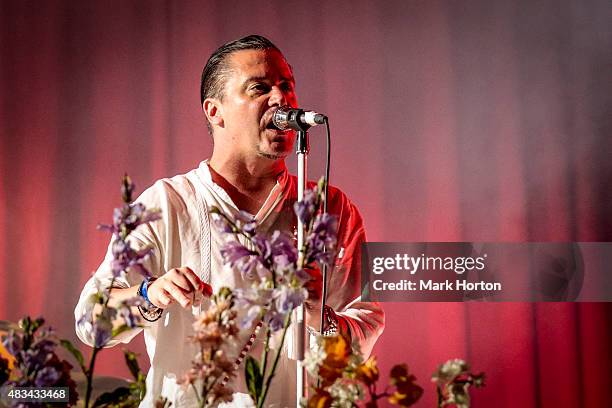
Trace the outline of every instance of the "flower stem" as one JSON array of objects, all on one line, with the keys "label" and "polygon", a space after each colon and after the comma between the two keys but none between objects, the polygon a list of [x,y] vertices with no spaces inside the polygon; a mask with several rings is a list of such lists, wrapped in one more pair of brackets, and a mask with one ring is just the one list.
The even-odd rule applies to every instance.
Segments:
[{"label": "flower stem", "polygon": [[269,344],[271,336],[271,332],[269,327],[267,327],[266,332],[266,339],[263,352],[262,353],[262,359],[260,372],[262,377],[265,375],[266,371],[268,358],[268,354],[270,350]]},{"label": "flower stem", "polygon": [[[101,347],[97,347],[94,343],[94,348],[91,357],[89,367],[85,373],[87,382],[86,385],[85,408],[89,408],[89,404],[91,397],[93,385],[93,375],[95,364],[96,357],[99,351],[101,351]],[[108,295],[105,300],[102,306],[103,311],[108,307],[108,303],[110,299],[110,295],[115,281],[114,275],[111,281],[110,286],[108,290]],[[94,331],[94,338],[95,336],[95,329]],[[94,342],[95,344],[95,337]]]},{"label": "flower stem", "polygon": [[85,404],[85,408],[89,408],[89,404],[91,397],[93,385],[93,375],[95,364],[97,354],[101,349],[97,347],[94,347],[90,361],[89,367],[86,373],[86,389]]},{"label": "flower stem", "polygon": [[439,385],[436,387],[437,393],[437,398],[438,408],[441,408],[443,405],[444,399],[442,393],[441,388]]},{"label": "flower stem", "polygon": [[287,331],[290,324],[291,318],[291,313],[288,313],[285,322],[281,339],[278,349],[275,356],[274,362],[264,386],[263,392],[258,401],[257,408],[262,408],[264,403],[277,367],[283,347]]},{"label": "flower stem", "polygon": [[191,386],[193,390],[197,400],[199,406],[201,403],[201,399],[198,392],[197,388],[196,388],[194,383],[191,383]]}]

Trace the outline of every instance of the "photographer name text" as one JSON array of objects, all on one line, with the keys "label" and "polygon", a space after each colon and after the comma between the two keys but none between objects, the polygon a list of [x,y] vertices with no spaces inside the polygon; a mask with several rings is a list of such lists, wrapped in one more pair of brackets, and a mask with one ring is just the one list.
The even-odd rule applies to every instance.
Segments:
[{"label": "photographer name text", "polygon": [[[488,282],[483,280],[465,279],[447,279],[443,281],[414,276],[417,272],[425,275],[428,271],[437,272],[450,272],[456,275],[462,275],[466,272],[480,272],[484,270],[487,256],[486,254],[476,257],[453,257],[427,256],[423,253],[419,256],[411,256],[407,254],[397,254],[392,257],[373,257],[370,271],[372,275],[371,287],[376,291],[430,291],[434,292],[457,291],[502,291],[502,284],[498,282]],[[386,271],[401,272],[414,279],[396,279],[392,281],[383,279],[374,279],[374,276],[381,276]]]}]

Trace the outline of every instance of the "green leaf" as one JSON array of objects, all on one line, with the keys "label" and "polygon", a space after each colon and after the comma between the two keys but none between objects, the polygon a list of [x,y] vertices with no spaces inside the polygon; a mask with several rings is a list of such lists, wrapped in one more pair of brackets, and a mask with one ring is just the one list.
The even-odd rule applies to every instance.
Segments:
[{"label": "green leaf", "polygon": [[123,402],[129,399],[131,392],[129,388],[125,387],[119,387],[113,391],[104,393],[99,396],[95,401],[92,407],[93,408],[109,407],[115,404]]},{"label": "green leaf", "polygon": [[258,361],[252,356],[247,356],[245,364],[245,378],[250,397],[252,397],[253,401],[258,401],[259,395],[261,394],[263,385],[263,377],[261,374]]},{"label": "green leaf", "polygon": [[82,354],[79,349],[76,348],[69,340],[65,339],[61,339],[60,342],[61,346],[69,352],[76,359],[79,364],[79,365],[83,372],[84,374],[86,371],[83,355]]},{"label": "green leaf", "polygon": [[114,338],[120,334],[126,331],[130,330],[130,327],[125,324],[122,324],[122,325],[112,330],[112,338]]},{"label": "green leaf", "polygon": [[146,393],[146,383],[143,381],[140,381],[136,382],[130,383],[129,387],[131,392],[132,398],[132,399],[137,401],[140,402],[144,397]]},{"label": "green leaf", "polygon": [[138,381],[141,374],[141,372],[137,358],[137,354],[126,349],[123,350],[126,363],[132,375],[136,381]]}]

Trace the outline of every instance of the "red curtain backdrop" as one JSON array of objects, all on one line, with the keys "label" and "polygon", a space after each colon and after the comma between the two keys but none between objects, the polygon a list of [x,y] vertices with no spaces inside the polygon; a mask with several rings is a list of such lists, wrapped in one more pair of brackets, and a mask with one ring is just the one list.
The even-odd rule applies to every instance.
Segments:
[{"label": "red curtain backdrop", "polygon": [[[254,32],[266,35],[278,44],[295,70],[300,105],[328,113],[333,130],[332,183],[346,191],[363,212],[371,241],[610,241],[612,237],[612,76],[612,9],[608,1],[296,1],[14,1],[0,1],[0,318],[15,320],[26,314],[42,315],[66,337],[74,339],[72,310],[82,286],[101,259],[109,238],[94,227],[109,220],[120,198],[118,188],[122,173],[129,172],[141,190],[158,178],[188,171],[210,155],[212,146],[199,105],[199,76],[209,54],[222,43]],[[434,407],[435,393],[429,378],[438,363],[460,356],[488,375],[488,387],[473,392],[475,407],[604,407],[612,384],[612,307],[606,303],[496,304],[428,304],[386,303],[387,327],[375,350],[384,373],[395,363],[407,362],[426,392],[418,407]],[[311,178],[323,173],[323,131],[312,130]],[[101,373],[125,376],[115,349],[102,355]],[[129,347],[142,351],[141,343]]]}]

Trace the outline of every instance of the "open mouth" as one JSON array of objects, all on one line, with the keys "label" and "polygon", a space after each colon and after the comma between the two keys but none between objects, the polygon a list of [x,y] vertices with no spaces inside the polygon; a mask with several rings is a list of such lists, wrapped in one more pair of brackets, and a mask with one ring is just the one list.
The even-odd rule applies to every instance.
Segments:
[{"label": "open mouth", "polygon": [[281,130],[275,126],[271,120],[266,124],[265,128],[266,130],[270,130],[274,131],[278,134],[285,135],[291,132],[293,130],[289,129]]},{"label": "open mouth", "polygon": [[268,129],[280,131],[273,123],[271,119],[267,122],[266,129]]},{"label": "open mouth", "polygon": [[279,133],[283,133],[283,134],[287,133],[291,130],[289,129],[282,130],[275,126],[273,122],[273,118],[274,112],[279,108],[275,107],[272,107],[266,111],[263,116],[263,120],[265,124],[265,129],[269,130],[273,130]]}]

